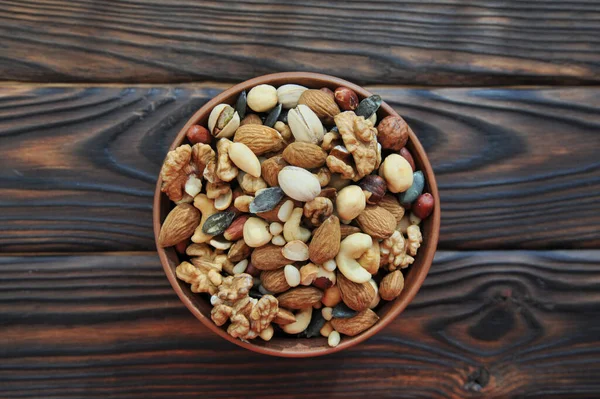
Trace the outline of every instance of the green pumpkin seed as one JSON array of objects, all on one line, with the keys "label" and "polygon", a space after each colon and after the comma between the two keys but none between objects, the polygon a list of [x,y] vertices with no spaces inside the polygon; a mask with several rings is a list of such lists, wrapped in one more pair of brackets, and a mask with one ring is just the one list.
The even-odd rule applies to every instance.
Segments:
[{"label": "green pumpkin seed", "polygon": [[410,188],[409,188],[398,196],[399,202],[402,204],[409,204],[415,201],[422,192],[424,188],[425,179],[423,174],[420,170],[413,173],[413,183]]},{"label": "green pumpkin seed", "polygon": [[335,318],[350,318],[358,314],[358,312],[351,309],[346,305],[342,302],[333,308],[332,312],[332,316]]},{"label": "green pumpkin seed", "polygon": [[211,236],[222,234],[230,225],[235,217],[235,213],[226,211],[214,214],[207,218],[207,219],[202,227],[203,234],[204,233]]},{"label": "green pumpkin seed", "polygon": [[264,125],[272,128],[277,121],[281,112],[282,108],[282,104],[279,104],[271,110],[266,118],[264,122]]},{"label": "green pumpkin seed", "polygon": [[288,124],[288,114],[289,110],[283,110],[280,114],[278,118],[278,120],[284,122],[282,123]]},{"label": "green pumpkin seed", "polygon": [[247,104],[247,94],[245,90],[239,95],[235,106],[235,110],[239,113],[238,114],[241,120],[244,118],[246,114]]},{"label": "green pumpkin seed", "polygon": [[308,338],[314,337],[316,336],[320,336],[320,331],[326,321],[323,317],[320,309],[314,309],[310,323],[306,330],[300,334]]},{"label": "green pumpkin seed", "polygon": [[279,187],[273,187],[262,190],[254,199],[253,202],[249,205],[249,209],[251,213],[267,212],[275,208],[278,203],[280,202],[284,195],[283,190]]},{"label": "green pumpkin seed", "polygon": [[355,113],[358,116],[363,116],[366,120],[375,113],[379,108],[381,104],[382,100],[379,95],[373,95],[366,98],[361,101],[356,110]]}]

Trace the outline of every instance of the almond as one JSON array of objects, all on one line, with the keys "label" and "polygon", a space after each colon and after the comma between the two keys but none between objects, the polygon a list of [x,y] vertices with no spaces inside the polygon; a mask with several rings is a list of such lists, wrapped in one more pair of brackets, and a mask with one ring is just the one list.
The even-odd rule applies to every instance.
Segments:
[{"label": "almond", "polygon": [[242,143],[249,147],[255,155],[259,155],[280,150],[283,144],[283,139],[277,130],[263,125],[251,124],[246,124],[238,128],[235,133],[234,142]]},{"label": "almond", "polygon": [[237,217],[225,231],[223,235],[226,240],[231,241],[237,241],[243,237],[243,229],[244,225],[250,216],[251,215],[242,215]]},{"label": "almond", "polygon": [[230,261],[235,263],[240,261],[249,257],[252,252],[252,248],[251,248],[245,243],[243,239],[240,239],[233,244],[229,250],[227,256]]},{"label": "almond", "polygon": [[404,278],[402,273],[399,269],[395,271],[390,273],[385,276],[380,283],[379,288],[379,294],[381,298],[385,300],[390,301],[394,299],[399,296],[403,289],[404,285]]},{"label": "almond", "polygon": [[342,224],[340,227],[341,239],[343,239],[352,234],[361,232],[360,228],[354,226]]},{"label": "almond", "polygon": [[362,283],[356,283],[349,280],[341,273],[337,273],[337,285],[339,288],[342,300],[349,308],[357,311],[361,311],[367,309],[376,296],[378,294],[369,281]]},{"label": "almond", "polygon": [[273,321],[275,323],[280,325],[284,325],[293,323],[297,320],[294,314],[288,310],[284,309],[280,307],[276,316]]},{"label": "almond", "polygon": [[184,240],[186,240],[192,236],[200,221],[200,212],[193,205],[184,203],[179,205],[172,209],[165,219],[163,223],[159,234],[158,243],[161,247],[167,247],[175,245]]},{"label": "almond", "polygon": [[269,186],[274,187],[279,185],[278,180],[278,174],[288,163],[284,160],[282,155],[277,155],[268,159],[262,163],[261,168],[262,172],[261,176]]},{"label": "almond", "polygon": [[355,316],[350,318],[332,318],[331,323],[335,330],[348,336],[353,336],[357,335],[371,327],[380,319],[375,312],[369,309],[366,309]]},{"label": "almond", "polygon": [[282,255],[281,248],[272,244],[268,244],[261,247],[257,248],[252,252],[251,261],[255,268],[262,270],[273,270],[282,268],[291,262]]},{"label": "almond", "polygon": [[264,288],[269,291],[273,293],[281,293],[287,291],[290,287],[286,280],[284,273],[284,268],[280,268],[280,269],[268,271],[262,271],[260,277],[261,283]]},{"label": "almond", "polygon": [[398,224],[404,215],[405,210],[400,204],[397,198],[393,195],[387,194],[381,199],[377,205],[384,208],[394,215],[395,219]]},{"label": "almond", "polygon": [[316,264],[321,264],[335,257],[339,253],[341,239],[340,226],[339,220],[336,216],[332,215],[327,219],[315,230],[309,246],[309,257],[312,262]]},{"label": "almond", "polygon": [[277,297],[280,307],[291,309],[301,309],[312,306],[320,302],[323,295],[322,291],[314,287],[296,287],[298,288],[293,288]]},{"label": "almond", "polygon": [[303,104],[307,106],[322,120],[330,124],[333,120],[333,117],[341,112],[335,101],[334,97],[322,91],[314,89],[310,89],[303,92],[299,99],[298,104]]},{"label": "almond", "polygon": [[384,239],[388,238],[394,233],[396,226],[396,221],[394,215],[383,207],[370,205],[365,208],[357,217],[357,221],[362,231],[374,238]]},{"label": "almond", "polygon": [[318,168],[324,165],[328,154],[319,146],[315,144],[302,142],[293,142],[287,146],[283,152],[282,156],[289,164],[307,169]]}]

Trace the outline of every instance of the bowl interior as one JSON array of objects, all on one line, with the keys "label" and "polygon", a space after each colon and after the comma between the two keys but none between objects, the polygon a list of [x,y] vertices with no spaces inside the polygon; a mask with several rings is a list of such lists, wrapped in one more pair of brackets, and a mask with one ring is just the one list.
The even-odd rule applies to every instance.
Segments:
[{"label": "bowl interior", "polygon": [[[180,262],[178,255],[173,248],[158,248],[158,252],[165,271],[174,289],[185,305],[203,324],[222,337],[245,348],[262,353],[287,357],[303,357],[316,356],[339,351],[363,341],[383,328],[401,312],[413,298],[422,284],[430,267],[437,246],[440,222],[440,208],[436,182],[431,166],[421,145],[411,130],[407,147],[413,156],[417,169],[424,172],[426,179],[426,191],[432,194],[436,202],[433,214],[422,223],[423,242],[413,265],[404,270],[405,284],[403,292],[397,299],[379,306],[376,311],[380,318],[377,324],[368,330],[354,337],[343,337],[341,343],[335,348],[329,347],[325,338],[320,337],[307,339],[301,338],[276,336],[268,343],[258,338],[249,342],[240,341],[229,336],[225,329],[216,326],[210,318],[211,307],[207,296],[192,293],[188,284],[177,279],[175,275],[175,269]],[[344,80],[325,75],[299,72],[267,75],[246,81],[223,92],[210,101],[194,114],[177,136],[170,149],[174,149],[186,141],[185,134],[190,125],[197,124],[206,126],[210,112],[215,105],[222,103],[234,104],[240,92],[251,88],[259,84],[270,84],[276,87],[288,83],[294,83],[316,89],[327,87],[333,90],[340,86],[345,86],[354,90],[361,99],[372,94],[362,88]],[[157,238],[161,223],[173,206],[167,196],[160,192],[160,186],[163,181],[159,178],[155,195],[153,212],[155,233]],[[384,100],[378,112],[378,121],[388,115],[397,114]]]}]

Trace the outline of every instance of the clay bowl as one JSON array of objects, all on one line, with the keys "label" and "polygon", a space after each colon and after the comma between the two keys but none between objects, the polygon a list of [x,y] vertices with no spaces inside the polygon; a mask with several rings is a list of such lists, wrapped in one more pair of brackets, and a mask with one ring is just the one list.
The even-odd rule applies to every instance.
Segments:
[{"label": "clay bowl", "polygon": [[[378,323],[368,330],[354,337],[343,336],[339,345],[334,348],[328,347],[326,338],[318,337],[307,339],[301,338],[274,336],[271,341],[265,342],[258,338],[248,342],[243,342],[228,335],[225,328],[217,327],[210,318],[211,306],[207,296],[192,293],[188,284],[177,279],[175,273],[175,268],[180,262],[174,248],[157,248],[165,272],[173,288],[186,307],[209,329],[219,336],[244,348],[264,354],[285,357],[310,357],[334,353],[351,347],[376,334],[396,318],[414,298],[426,277],[434,257],[438,240],[440,224],[440,211],[439,196],[434,174],[424,149],[411,130],[407,148],[412,154],[418,170],[423,171],[426,177],[426,186],[424,191],[431,193],[435,199],[435,207],[432,215],[423,222],[422,231],[424,241],[416,257],[415,263],[406,270],[404,290],[398,298],[377,308],[376,312],[380,317]],[[289,83],[295,83],[311,88],[327,87],[333,90],[342,85],[353,89],[361,99],[372,94],[361,87],[341,79],[321,74],[300,72],[289,72],[262,76],[240,83],[226,90],[207,103],[193,115],[176,137],[170,148],[172,150],[186,141],[185,133],[191,125],[196,124],[206,126],[209,114],[213,107],[221,103],[234,104],[240,92],[261,84],[269,84],[276,87]],[[162,181],[159,175],[154,198],[153,221],[156,240],[163,221],[173,205],[160,190]],[[390,105],[383,102],[378,112],[378,121],[388,115],[397,115]]]}]

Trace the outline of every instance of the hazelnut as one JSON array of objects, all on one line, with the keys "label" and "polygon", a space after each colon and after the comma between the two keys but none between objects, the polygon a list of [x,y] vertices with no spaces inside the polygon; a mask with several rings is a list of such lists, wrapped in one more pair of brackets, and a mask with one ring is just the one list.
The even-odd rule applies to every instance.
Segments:
[{"label": "hazelnut", "polygon": [[361,188],[355,185],[351,185],[342,189],[338,194],[336,201],[336,206],[339,217],[343,220],[348,221],[357,217],[365,208],[366,202],[364,194]]},{"label": "hazelnut", "polygon": [[389,191],[393,193],[400,193],[406,191],[413,183],[414,178],[411,166],[406,159],[397,154],[390,154],[383,162],[379,170],[379,175],[384,178],[387,184]]},{"label": "hazelnut", "polygon": [[387,190],[387,184],[383,178],[379,176],[375,175],[369,175],[364,178],[358,183],[359,187],[362,189],[368,204],[374,205],[380,202]]},{"label": "hazelnut", "polygon": [[212,139],[210,132],[205,127],[198,125],[193,125],[187,130],[186,135],[189,141],[193,144],[201,143],[206,144],[210,144]]},{"label": "hazelnut", "polygon": [[337,280],[335,272],[325,270],[323,267],[319,267],[318,272],[315,277],[313,281],[312,285],[323,290],[327,290],[329,288],[335,285]]},{"label": "hazelnut", "polygon": [[377,128],[378,134],[378,140],[384,149],[388,149],[397,151],[405,146],[409,136],[408,125],[401,117],[391,115],[384,118],[379,124]]},{"label": "hazelnut", "polygon": [[340,108],[344,111],[354,111],[358,106],[359,102],[356,93],[352,90],[346,87],[338,87],[335,91],[334,96],[336,102]]}]

